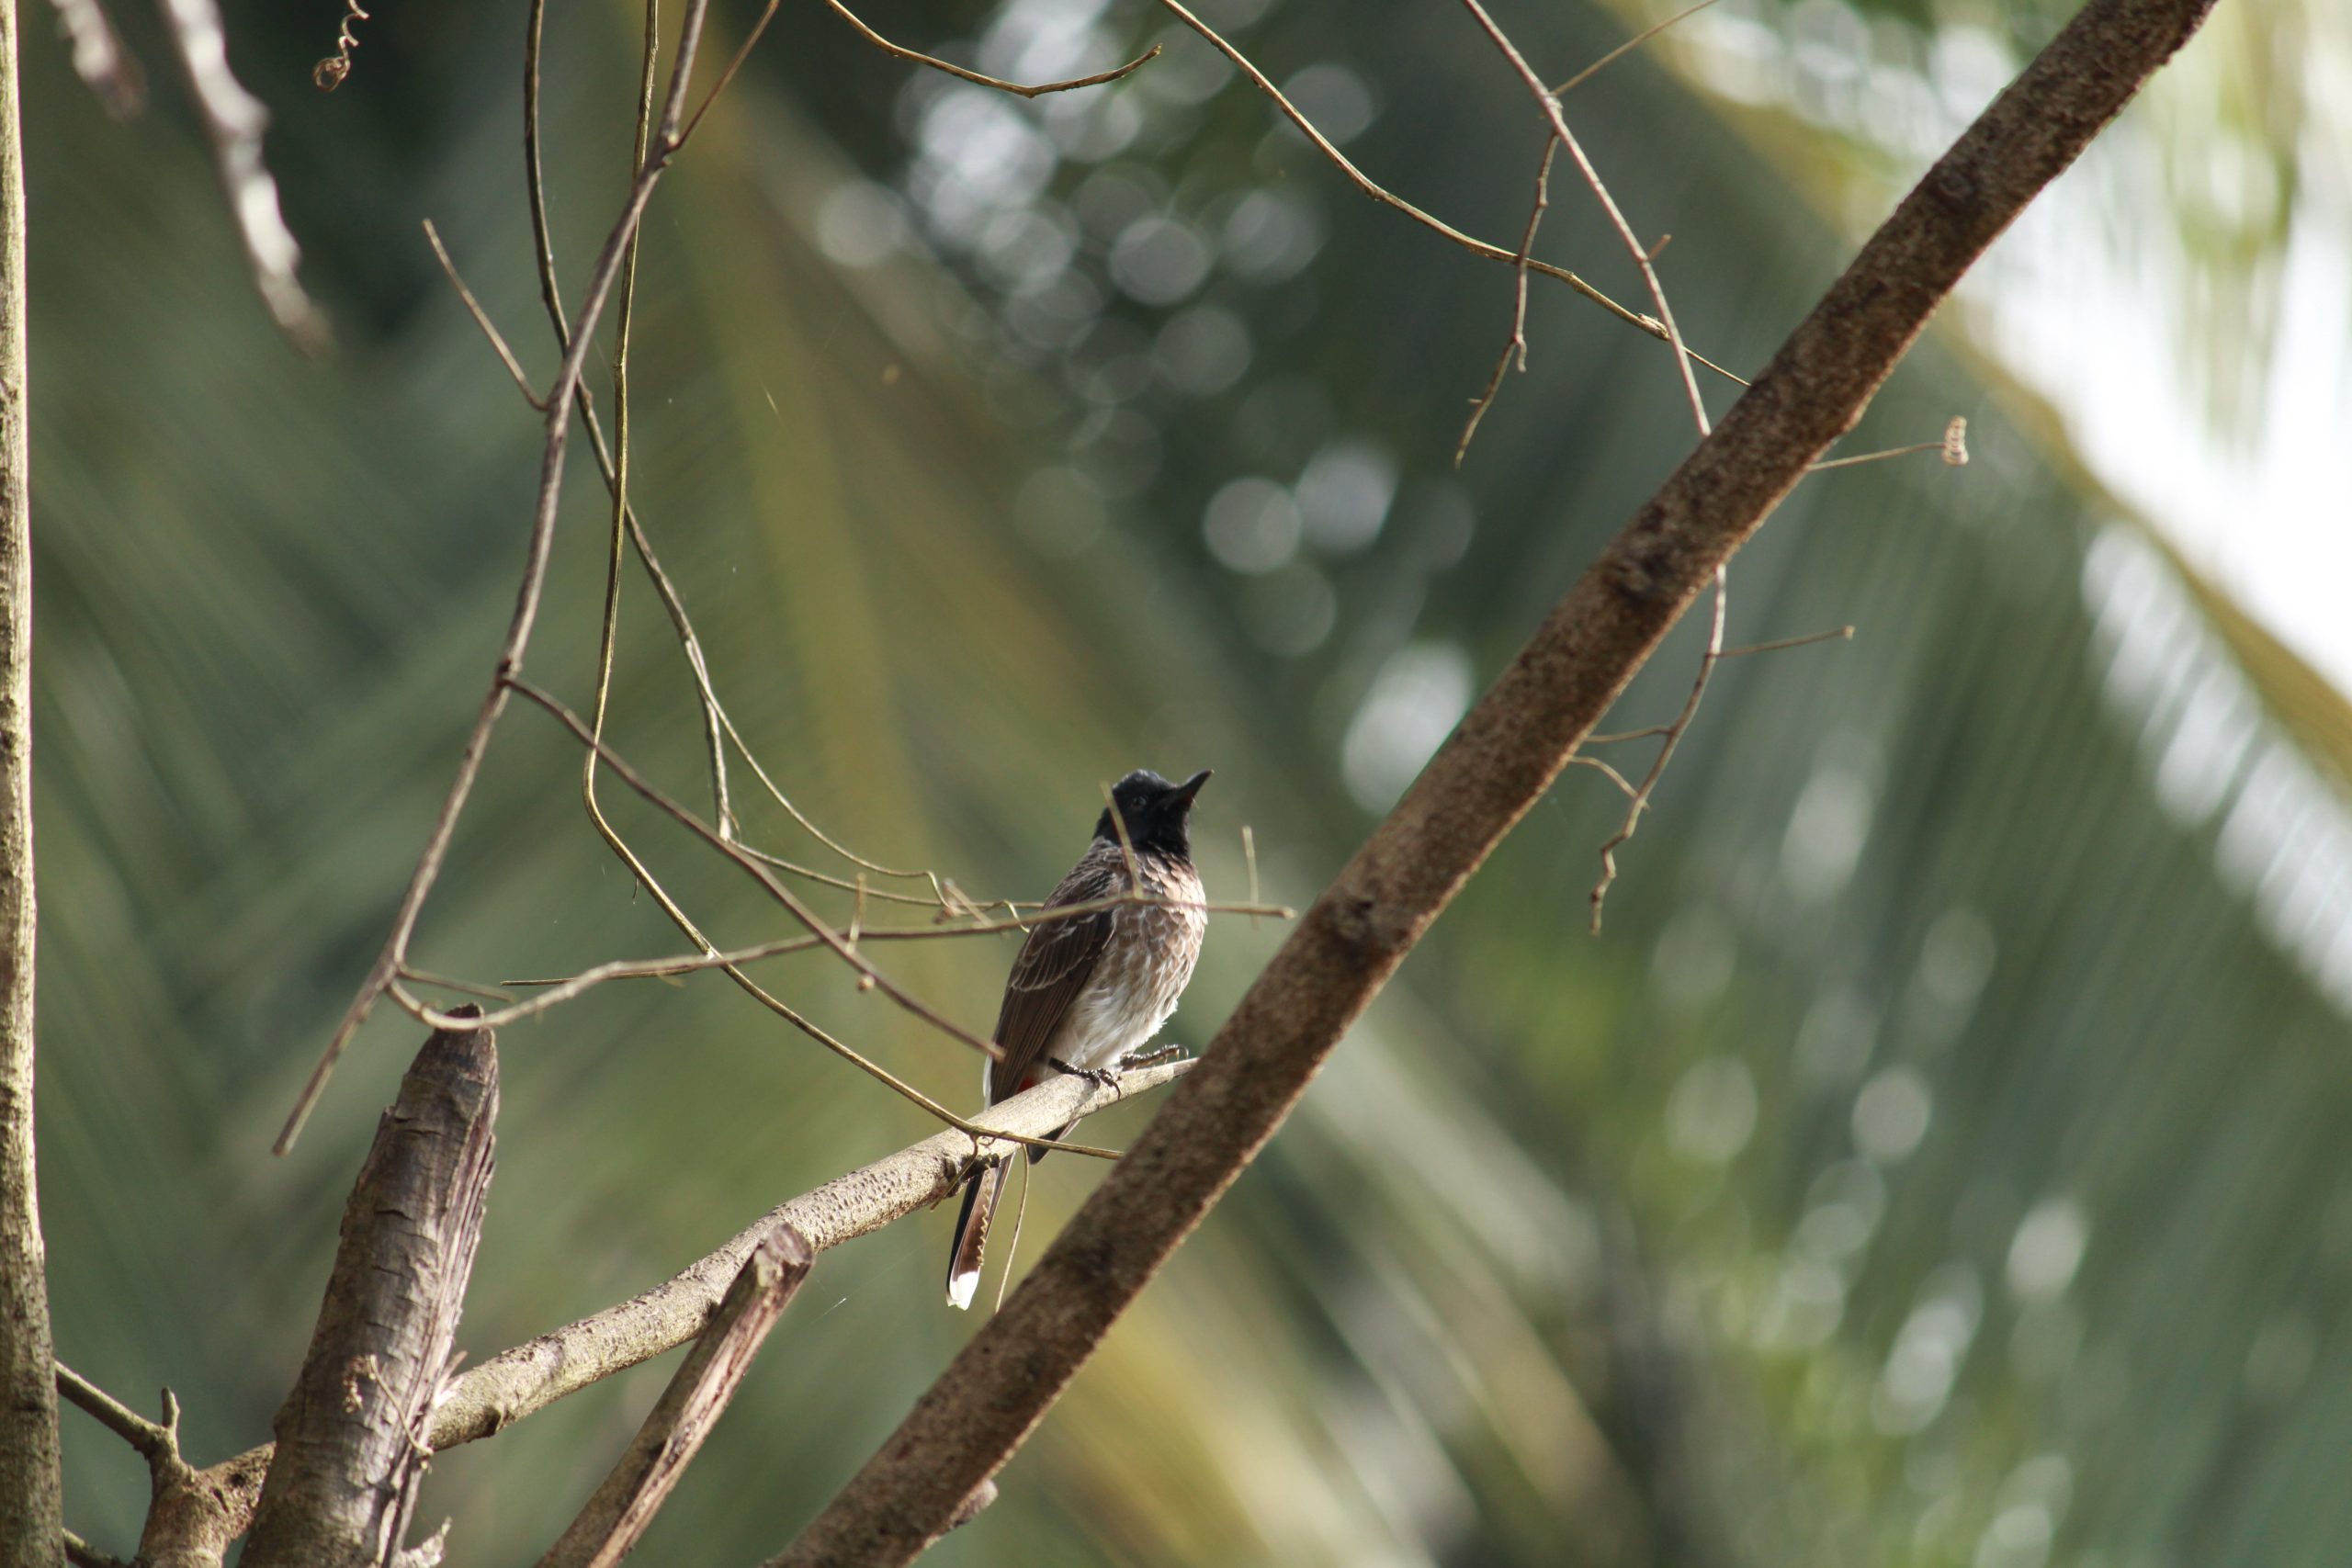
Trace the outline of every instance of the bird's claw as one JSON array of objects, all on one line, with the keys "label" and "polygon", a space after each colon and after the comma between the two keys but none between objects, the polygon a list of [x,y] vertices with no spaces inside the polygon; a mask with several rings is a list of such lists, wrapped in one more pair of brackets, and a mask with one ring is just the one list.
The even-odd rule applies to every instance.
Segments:
[{"label": "bird's claw", "polygon": [[1100,1088],[1116,1088],[1118,1066],[1109,1069],[1073,1066],[1058,1059],[1048,1057],[1046,1065],[1066,1075],[1081,1077]]},{"label": "bird's claw", "polygon": [[1132,1052],[1122,1057],[1114,1066],[1114,1071],[1119,1073],[1148,1067],[1169,1061],[1182,1058],[1186,1054],[1186,1047],[1180,1043],[1172,1043],[1156,1048]]}]

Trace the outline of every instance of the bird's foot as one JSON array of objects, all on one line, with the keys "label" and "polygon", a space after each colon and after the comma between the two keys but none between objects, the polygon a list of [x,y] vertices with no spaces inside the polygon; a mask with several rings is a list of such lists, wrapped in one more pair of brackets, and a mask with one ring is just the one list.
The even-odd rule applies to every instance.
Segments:
[{"label": "bird's foot", "polygon": [[1148,1067],[1184,1057],[1188,1051],[1182,1043],[1170,1043],[1159,1047],[1133,1052],[1122,1057],[1114,1065],[1114,1072],[1120,1073]]},{"label": "bird's foot", "polygon": [[1115,1087],[1117,1079],[1117,1068],[1107,1070],[1099,1068],[1073,1066],[1058,1059],[1048,1057],[1046,1065],[1066,1075],[1082,1077],[1099,1087],[1107,1089]]}]

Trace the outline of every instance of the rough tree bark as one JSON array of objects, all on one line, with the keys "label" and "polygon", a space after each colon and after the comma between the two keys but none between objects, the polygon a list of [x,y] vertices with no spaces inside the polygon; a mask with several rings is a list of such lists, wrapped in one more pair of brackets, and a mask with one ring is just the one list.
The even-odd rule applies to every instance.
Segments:
[{"label": "rough tree bark", "polygon": [[31,812],[30,592],[24,197],[18,91],[18,34],[13,0],[0,0],[0,1562],[28,1567],[64,1561],[53,1356],[39,1208],[35,1148],[35,865]]},{"label": "rough tree bark", "polygon": [[277,1438],[243,1562],[257,1568],[373,1568],[389,1561],[404,1537],[428,1450],[424,1442],[450,1364],[455,1332],[480,1235],[493,1165],[499,1070],[491,1031],[437,1031],[424,1043],[384,1117],[346,1205],[340,1242],[310,1350],[275,1425]]},{"label": "rough tree bark", "polygon": [[1681,614],[1834,439],[1844,434],[1967,267],[2197,29],[2212,0],[2092,0],[1905,197],[1746,394],[1579,580],[1283,944],[1190,1076],[998,1314],[973,1337],[882,1448],[771,1568],[905,1563],[1023,1440],[1125,1307],[1279,1125],[1329,1053],[1446,904],[1547,787]]}]

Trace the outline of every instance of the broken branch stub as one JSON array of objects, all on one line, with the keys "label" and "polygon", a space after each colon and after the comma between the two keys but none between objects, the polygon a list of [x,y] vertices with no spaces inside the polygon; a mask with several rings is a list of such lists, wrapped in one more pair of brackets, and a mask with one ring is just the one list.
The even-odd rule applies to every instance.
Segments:
[{"label": "broken branch stub", "polygon": [[385,1114],[345,1208],[337,1253],[314,1334],[299,1377],[273,1425],[277,1438],[243,1560],[248,1568],[377,1568],[393,1556],[404,1533],[429,1452],[424,1439],[450,1362],[455,1331],[479,1240],[493,1165],[499,1071],[492,1031],[436,1031],[418,1054]]}]

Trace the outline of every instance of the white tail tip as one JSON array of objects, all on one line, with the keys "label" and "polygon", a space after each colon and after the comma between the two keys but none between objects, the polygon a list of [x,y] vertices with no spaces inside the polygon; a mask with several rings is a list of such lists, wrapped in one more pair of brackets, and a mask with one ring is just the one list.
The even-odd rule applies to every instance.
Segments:
[{"label": "white tail tip", "polygon": [[979,1278],[978,1271],[953,1276],[948,1282],[947,1298],[951,1305],[960,1310],[968,1309],[976,1292]]}]

